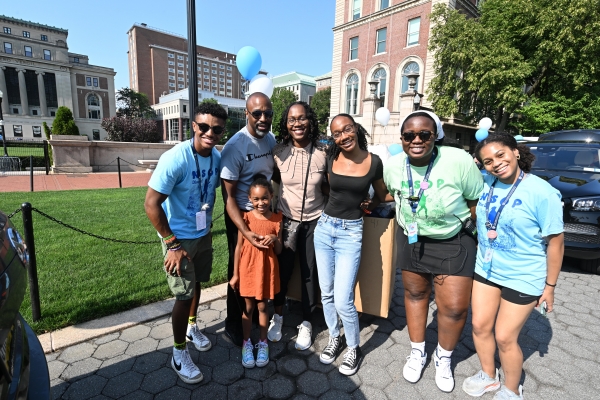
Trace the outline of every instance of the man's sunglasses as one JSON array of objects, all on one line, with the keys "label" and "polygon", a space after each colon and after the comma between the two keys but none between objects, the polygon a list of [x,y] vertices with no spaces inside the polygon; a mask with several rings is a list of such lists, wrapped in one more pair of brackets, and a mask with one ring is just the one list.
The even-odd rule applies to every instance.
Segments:
[{"label": "man's sunglasses", "polygon": [[263,114],[265,115],[265,117],[269,119],[273,117],[273,113],[274,114],[272,110],[260,111],[262,110],[251,111],[250,113],[254,119],[260,119]]},{"label": "man's sunglasses", "polygon": [[210,129],[216,135],[220,135],[224,133],[225,128],[221,126],[216,125],[211,127],[211,126],[205,123],[198,123],[194,122],[198,127],[201,132],[204,133],[208,132]]},{"label": "man's sunglasses", "polygon": [[428,131],[423,130],[425,131],[415,132],[405,132],[401,134],[402,139],[406,142],[411,142],[418,136],[422,142],[427,142],[434,136],[434,132]]}]

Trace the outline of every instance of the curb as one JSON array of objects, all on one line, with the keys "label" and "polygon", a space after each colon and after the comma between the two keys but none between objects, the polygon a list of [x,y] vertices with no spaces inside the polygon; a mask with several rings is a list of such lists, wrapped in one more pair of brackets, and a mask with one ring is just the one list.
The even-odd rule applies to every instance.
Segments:
[{"label": "curb", "polygon": [[[112,333],[155,319],[171,314],[175,299],[171,298],[166,300],[146,305],[116,314],[107,316],[97,319],[39,335],[38,338],[43,348],[45,355],[104,335]],[[226,298],[227,288],[227,282],[210,288],[202,289],[200,304],[211,302],[222,298]]]}]

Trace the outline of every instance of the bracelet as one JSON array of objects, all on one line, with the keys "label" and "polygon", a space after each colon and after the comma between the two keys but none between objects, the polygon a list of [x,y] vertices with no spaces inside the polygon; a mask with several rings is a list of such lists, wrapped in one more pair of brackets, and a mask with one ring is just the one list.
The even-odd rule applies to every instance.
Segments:
[{"label": "bracelet", "polygon": [[549,284],[546,280],[545,284],[548,286],[552,287],[556,287],[558,285],[556,284]]},{"label": "bracelet", "polygon": [[181,248],[181,243],[177,241],[174,241],[166,244],[168,250],[179,249]]},{"label": "bracelet", "polygon": [[179,246],[173,247],[168,248],[169,251],[176,251],[181,249],[182,248],[181,245],[177,245]]},{"label": "bracelet", "polygon": [[175,236],[173,233],[167,236],[162,238],[162,241],[165,242],[166,242],[175,237]]}]

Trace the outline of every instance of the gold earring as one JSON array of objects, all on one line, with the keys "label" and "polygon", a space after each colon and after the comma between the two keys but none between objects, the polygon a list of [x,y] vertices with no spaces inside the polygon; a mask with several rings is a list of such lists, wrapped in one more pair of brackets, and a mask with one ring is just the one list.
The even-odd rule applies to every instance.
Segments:
[{"label": "gold earring", "polygon": [[517,160],[520,160],[520,154],[519,154],[516,156]]}]

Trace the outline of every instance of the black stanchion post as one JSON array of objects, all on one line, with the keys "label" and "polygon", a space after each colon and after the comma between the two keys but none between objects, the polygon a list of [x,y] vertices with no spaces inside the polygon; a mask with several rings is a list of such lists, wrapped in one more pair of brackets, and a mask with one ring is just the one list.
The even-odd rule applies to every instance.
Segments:
[{"label": "black stanchion post", "polygon": [[120,188],[122,188],[121,172],[120,161],[120,157],[117,158],[118,169],[119,185]]},{"label": "black stanchion post", "polygon": [[46,140],[43,141],[44,145],[44,157],[45,165],[46,175],[49,175],[49,160],[48,141]]},{"label": "black stanchion post", "polygon": [[29,283],[32,312],[33,321],[35,322],[41,319],[40,301],[39,294],[39,289],[37,273],[37,265],[35,247],[33,226],[32,213],[32,207],[30,203],[23,203],[21,207],[23,219],[25,242],[26,242],[29,255],[28,271],[29,279]]},{"label": "black stanchion post", "polygon": [[33,192],[34,190],[33,171],[34,171],[33,166],[33,155],[30,155],[29,159],[30,163],[30,191]]}]

